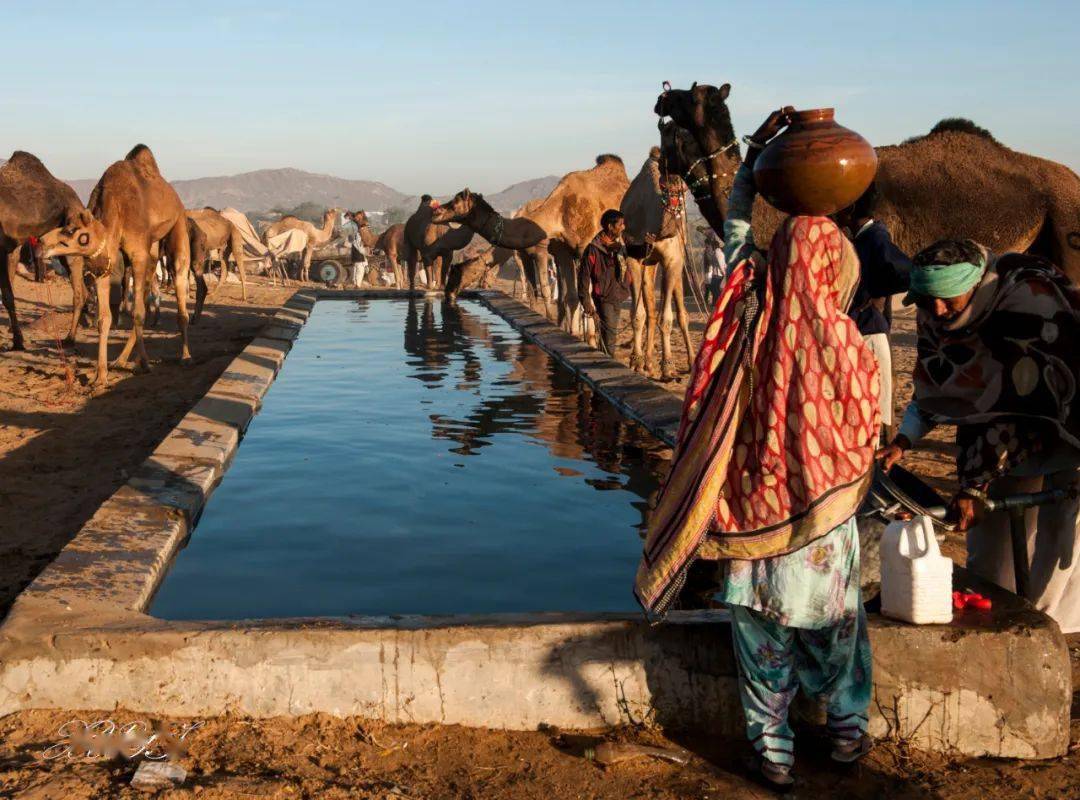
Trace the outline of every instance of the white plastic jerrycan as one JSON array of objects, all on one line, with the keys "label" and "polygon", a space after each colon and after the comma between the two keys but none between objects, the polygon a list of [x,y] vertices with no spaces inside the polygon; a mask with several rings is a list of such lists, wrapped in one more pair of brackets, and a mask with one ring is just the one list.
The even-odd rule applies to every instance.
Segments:
[{"label": "white plastic jerrycan", "polygon": [[949,623],[952,619],[952,560],[941,555],[930,516],[918,516],[909,521],[894,521],[887,526],[881,539],[881,611],[886,616],[916,624]]}]

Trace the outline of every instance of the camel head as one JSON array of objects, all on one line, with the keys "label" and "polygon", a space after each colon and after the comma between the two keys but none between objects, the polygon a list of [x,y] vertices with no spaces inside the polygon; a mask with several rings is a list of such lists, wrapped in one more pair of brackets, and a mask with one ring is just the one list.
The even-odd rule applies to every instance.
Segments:
[{"label": "camel head", "polygon": [[669,117],[681,127],[691,130],[700,130],[707,127],[726,130],[731,129],[730,114],[725,102],[730,92],[730,84],[724,84],[718,88],[710,85],[700,85],[695,82],[689,90],[667,89],[659,96],[654,108],[655,113],[662,117]]},{"label": "camel head", "polygon": [[452,222],[459,222],[468,217],[477,206],[478,202],[482,202],[482,195],[471,193],[470,189],[466,188],[456,194],[448,203],[433,208],[431,220],[433,224],[446,224]]},{"label": "camel head", "polygon": [[104,225],[88,210],[84,208],[70,215],[64,226],[49,231],[41,237],[42,253],[44,258],[51,258],[56,256],[77,255],[93,259],[102,257],[107,243],[107,234]]},{"label": "camel head", "polygon": [[659,168],[662,176],[675,175],[684,176],[691,165],[701,157],[700,148],[692,135],[673,120],[659,122],[660,140]]},{"label": "camel head", "polygon": [[359,228],[369,225],[369,221],[365,211],[363,210],[359,210],[354,212],[347,212],[347,215],[354,223]]}]

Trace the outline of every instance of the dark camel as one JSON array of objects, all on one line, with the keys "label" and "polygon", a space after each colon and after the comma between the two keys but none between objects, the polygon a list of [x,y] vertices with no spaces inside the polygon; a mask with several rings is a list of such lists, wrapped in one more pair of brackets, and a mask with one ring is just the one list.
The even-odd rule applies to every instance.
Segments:
[{"label": "dark camel", "polygon": [[398,223],[391,226],[379,235],[373,248],[382,251],[386,256],[394,272],[397,289],[405,288],[407,284],[405,274],[399,260],[399,254],[405,253],[404,234],[404,223]]},{"label": "dark camel", "polygon": [[441,286],[442,259],[437,257],[431,247],[437,239],[449,230],[448,226],[433,224],[432,219],[436,202],[429,196],[424,194],[416,211],[409,217],[404,226],[404,253],[407,264],[409,286],[411,290],[416,288],[416,272],[421,262],[426,272],[428,289],[433,290]]},{"label": "dark camel", "polygon": [[[11,325],[13,350],[25,350],[25,343],[17,318],[13,285],[21,248],[31,236],[38,237],[55,228],[85,226],[92,220],[92,216],[70,186],[55,178],[38,158],[24,151],[16,151],[0,169],[0,259],[0,297],[7,309]],[[82,290],[81,280],[82,258],[73,257],[67,260],[73,277],[73,288],[76,293]],[[80,273],[80,281],[74,282],[76,266]],[[102,242],[98,239],[93,242],[96,248]],[[79,321],[76,312],[74,326]],[[92,240],[87,232],[87,243]]]},{"label": "dark camel", "polygon": [[[53,228],[41,238],[45,258],[61,255],[83,256],[96,284],[99,337],[97,372],[94,383],[99,387],[106,386],[108,373],[107,348],[111,317],[109,302],[109,283],[113,264],[122,256],[131,267],[134,292],[132,331],[115,365],[123,367],[135,349],[141,367],[150,368],[143,337],[148,281],[154,268],[151,250],[154,243],[161,242],[164,254],[174,269],[181,362],[189,362],[187,293],[190,247],[185,209],[175,190],[162,176],[149,147],[139,144],[124,158],[108,168],[93,190],[89,203],[90,219],[79,217],[75,223]],[[82,284],[82,265],[72,271],[73,285]],[[78,318],[84,298],[76,297],[74,319]]]},{"label": "dark camel", "polygon": [[[1080,176],[1061,164],[1011,150],[971,124],[953,122],[940,125],[930,134],[898,145],[877,148],[879,162],[875,184],[877,191],[870,209],[871,216],[887,225],[900,249],[913,253],[942,238],[972,238],[995,252],[1033,252],[1058,264],[1073,281],[1080,281]],[[654,111],[668,117],[691,135],[709,170],[710,196],[716,207],[723,209],[740,158],[726,102],[731,86],[716,87],[696,84],[689,90],[668,90],[659,96]],[[764,247],[783,216],[759,198],[754,215],[754,239]]]}]

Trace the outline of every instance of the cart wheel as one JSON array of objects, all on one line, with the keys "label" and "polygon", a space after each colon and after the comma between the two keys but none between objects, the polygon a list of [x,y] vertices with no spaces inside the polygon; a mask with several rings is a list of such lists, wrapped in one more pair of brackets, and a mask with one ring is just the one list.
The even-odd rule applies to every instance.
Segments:
[{"label": "cart wheel", "polygon": [[338,261],[328,260],[311,265],[311,278],[313,281],[331,284],[343,284],[346,280],[346,270]]}]

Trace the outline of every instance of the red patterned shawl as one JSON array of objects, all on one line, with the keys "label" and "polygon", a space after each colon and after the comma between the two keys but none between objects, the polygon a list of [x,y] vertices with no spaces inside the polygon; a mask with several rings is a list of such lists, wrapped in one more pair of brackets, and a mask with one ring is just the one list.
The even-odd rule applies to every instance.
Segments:
[{"label": "red patterned shawl", "polygon": [[672,469],[652,517],[634,592],[645,609],[663,614],[680,589],[689,563],[694,559],[761,559],[794,551],[836,527],[855,512],[870,484],[879,420],[877,362],[845,311],[858,278],[858,262],[853,249],[830,219],[814,217],[789,217],[773,238],[766,266],[748,259],[733,270],[709,320],[688,387]]}]

